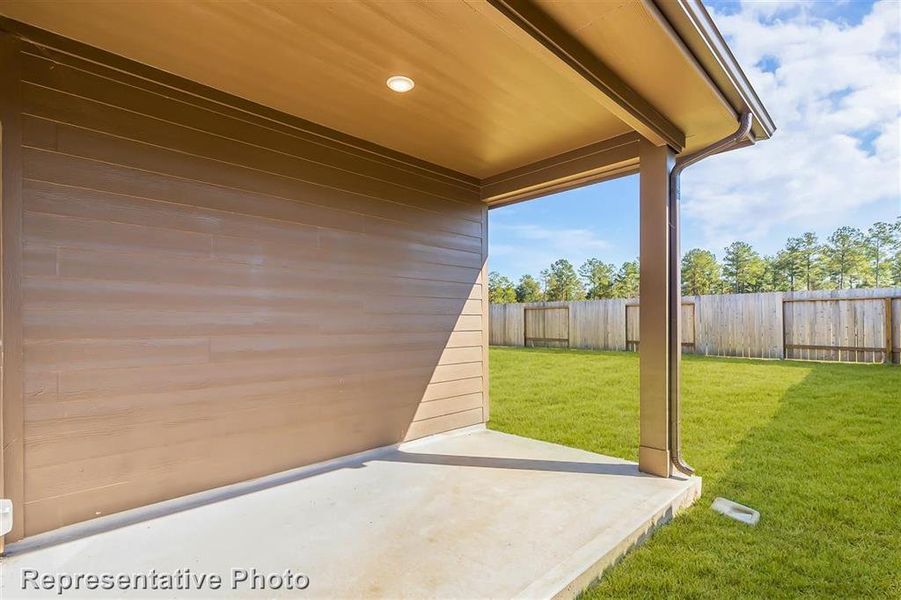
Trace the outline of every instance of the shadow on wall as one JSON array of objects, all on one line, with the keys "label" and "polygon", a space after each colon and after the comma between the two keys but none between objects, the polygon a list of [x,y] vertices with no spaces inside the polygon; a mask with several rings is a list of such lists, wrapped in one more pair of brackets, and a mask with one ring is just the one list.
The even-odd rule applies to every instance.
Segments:
[{"label": "shadow on wall", "polygon": [[414,387],[411,394],[403,404],[409,410],[398,413],[402,418],[403,433],[393,442],[414,439],[484,421],[483,332],[488,327],[487,316],[484,312],[488,291],[480,278],[486,261],[483,257],[480,269],[473,280],[449,285],[448,289],[457,289],[464,285],[471,291],[479,287],[480,293],[477,297],[470,293],[464,298],[410,298],[406,304],[413,304],[412,313],[418,312],[415,303],[436,303],[440,314],[434,316],[413,314],[409,317],[415,328],[425,326],[427,332],[437,330],[441,333],[441,341],[425,350],[408,353],[410,363],[423,366],[423,376]]}]

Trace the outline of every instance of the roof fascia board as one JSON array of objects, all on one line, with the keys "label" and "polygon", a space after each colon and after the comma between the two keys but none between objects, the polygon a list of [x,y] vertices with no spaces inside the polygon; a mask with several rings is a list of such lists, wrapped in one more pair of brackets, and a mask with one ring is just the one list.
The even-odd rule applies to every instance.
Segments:
[{"label": "roof fascia board", "polygon": [[729,99],[735,111],[739,113],[749,110],[754,118],[753,131],[757,139],[768,139],[776,130],[775,124],[710,15],[700,0],[649,0],[654,3],[676,33],[694,55],[724,96]]},{"label": "roof fascia board", "polygon": [[640,135],[633,132],[557,155],[486,179],[482,181],[482,201],[493,207],[508,204],[630,174],[637,172]]}]

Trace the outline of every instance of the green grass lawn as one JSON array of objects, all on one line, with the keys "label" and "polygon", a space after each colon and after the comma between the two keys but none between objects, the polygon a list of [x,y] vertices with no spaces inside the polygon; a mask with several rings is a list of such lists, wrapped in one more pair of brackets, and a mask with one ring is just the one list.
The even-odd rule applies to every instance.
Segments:
[{"label": "green grass lawn", "polygon": [[[687,460],[703,478],[704,496],[671,524],[663,527],[585,593],[584,598],[724,597],[729,598],[832,597],[836,598],[901,597],[901,367],[718,359],[687,356],[683,363],[683,449]],[[492,348],[490,356],[491,428],[637,461],[638,431],[638,358],[637,354],[565,350]],[[755,529],[713,513],[708,507],[715,496],[723,496],[759,510],[763,516]]]}]

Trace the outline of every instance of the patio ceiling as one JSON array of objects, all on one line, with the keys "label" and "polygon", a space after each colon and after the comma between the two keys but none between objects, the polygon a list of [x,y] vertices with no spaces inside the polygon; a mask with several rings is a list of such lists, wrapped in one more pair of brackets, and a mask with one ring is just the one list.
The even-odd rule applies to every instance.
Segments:
[{"label": "patio ceiling", "polygon": [[[748,94],[723,77],[705,44],[715,31],[689,38],[700,27],[678,33],[668,24],[683,15],[697,16],[700,9],[682,1],[656,5],[648,1],[551,2],[458,0],[443,2],[147,2],[39,1],[0,1],[3,15],[462,174],[486,186],[485,200],[498,201],[557,180],[558,187],[633,171],[637,165],[637,134],[688,153],[734,130],[737,113],[747,109]],[[385,80],[395,73],[412,77],[417,87],[405,95],[387,89]],[[772,129],[764,112],[755,121],[756,137],[767,137]]]}]

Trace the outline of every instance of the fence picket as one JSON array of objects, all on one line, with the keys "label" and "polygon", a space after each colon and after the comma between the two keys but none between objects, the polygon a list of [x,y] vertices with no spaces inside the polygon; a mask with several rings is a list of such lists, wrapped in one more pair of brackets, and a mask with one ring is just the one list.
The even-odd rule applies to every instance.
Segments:
[{"label": "fence picket", "polygon": [[[822,360],[849,362],[901,362],[901,288],[839,290],[699,296],[684,297],[682,308],[682,351],[706,355]],[[550,302],[491,305],[489,316],[490,344],[521,347],[527,343],[526,336],[546,339],[539,344],[603,350],[639,350],[639,299],[609,299],[572,302]],[[546,341],[559,336],[563,341]]]}]

